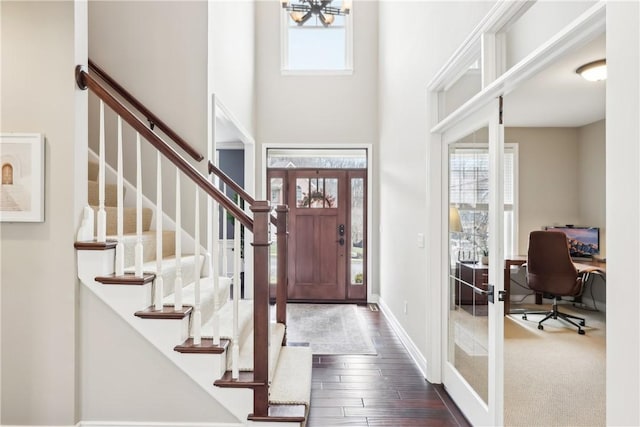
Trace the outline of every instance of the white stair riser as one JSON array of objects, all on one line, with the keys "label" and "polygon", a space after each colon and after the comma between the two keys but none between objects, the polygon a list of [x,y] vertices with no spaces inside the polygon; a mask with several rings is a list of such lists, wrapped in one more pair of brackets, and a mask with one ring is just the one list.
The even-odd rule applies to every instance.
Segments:
[{"label": "white stair riser", "polygon": [[133,322],[135,327],[148,339],[155,344],[166,351],[172,351],[176,344],[184,342],[188,338],[189,320],[189,316],[182,319],[147,319],[136,317]]},{"label": "white stair riser", "polygon": [[[95,277],[113,273],[115,251],[111,249],[104,251],[77,251],[79,272],[79,277],[85,286],[89,289],[132,327],[199,385],[209,394],[223,405],[240,420],[246,420],[246,415],[252,412],[253,391],[249,389],[227,389],[213,386],[213,381],[220,377],[226,366],[226,354],[200,355],[181,354],[173,350],[176,344],[183,342],[187,336],[188,320],[162,320],[142,319],[134,316],[135,311],[150,306],[151,285],[134,286],[130,285],[104,285],[94,281]],[[213,363],[194,362],[195,358],[203,356]]]}]

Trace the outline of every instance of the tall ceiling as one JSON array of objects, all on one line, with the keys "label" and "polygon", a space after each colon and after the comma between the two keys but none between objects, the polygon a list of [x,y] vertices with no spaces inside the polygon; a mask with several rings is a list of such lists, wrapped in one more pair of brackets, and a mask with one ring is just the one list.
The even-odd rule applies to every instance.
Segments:
[{"label": "tall ceiling", "polygon": [[[602,35],[589,43],[561,57],[544,70],[533,77],[523,85],[504,97],[504,124],[509,127],[580,127],[605,118],[605,105],[606,81],[590,82],[579,76],[575,71],[580,65],[606,57],[606,37]],[[232,122],[219,113],[216,118],[216,141],[221,142],[236,142],[241,140],[241,135]]]}]

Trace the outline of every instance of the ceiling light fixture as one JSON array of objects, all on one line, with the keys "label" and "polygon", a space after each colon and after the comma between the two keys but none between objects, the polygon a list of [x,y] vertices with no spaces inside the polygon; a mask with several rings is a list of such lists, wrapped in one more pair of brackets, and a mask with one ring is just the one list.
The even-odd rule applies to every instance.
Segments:
[{"label": "ceiling light fixture", "polygon": [[607,79],[607,74],[606,59],[602,59],[600,60],[594,61],[583,65],[576,69],[576,73],[580,75],[584,78],[589,81],[599,81]]},{"label": "ceiling light fixture", "polygon": [[330,6],[333,0],[298,0],[294,2],[287,0],[281,0],[283,8],[290,12],[290,17],[298,26],[302,26],[306,22],[314,15],[317,15],[322,25],[326,27],[330,25],[334,22],[336,16],[341,16],[349,14],[351,7],[351,0],[343,0],[340,8]]}]

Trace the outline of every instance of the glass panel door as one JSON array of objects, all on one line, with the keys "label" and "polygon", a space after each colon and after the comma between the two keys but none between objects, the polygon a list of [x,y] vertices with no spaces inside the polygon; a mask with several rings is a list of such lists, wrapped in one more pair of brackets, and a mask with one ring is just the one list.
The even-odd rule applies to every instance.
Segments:
[{"label": "glass panel door", "polygon": [[502,126],[498,124],[498,102],[477,113],[443,134],[443,166],[446,185],[445,195],[448,214],[445,225],[448,253],[446,269],[447,304],[443,319],[445,339],[443,376],[445,387],[473,425],[502,425],[502,375],[503,309],[496,295],[503,287],[503,228],[504,214],[502,170],[504,147]]},{"label": "glass panel door", "polygon": [[[449,276],[451,303],[449,307],[449,334],[448,359],[486,405],[488,398],[488,268],[488,193],[488,147],[486,143],[487,128],[483,128],[458,141],[449,145],[449,212],[450,216],[449,233]],[[484,143],[475,148],[462,148],[465,139],[475,139],[479,136]]]}]

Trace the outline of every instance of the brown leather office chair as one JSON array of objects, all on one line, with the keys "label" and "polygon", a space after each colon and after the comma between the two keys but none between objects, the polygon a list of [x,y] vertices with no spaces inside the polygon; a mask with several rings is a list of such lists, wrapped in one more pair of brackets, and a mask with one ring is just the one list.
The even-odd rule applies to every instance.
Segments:
[{"label": "brown leather office chair", "polygon": [[[573,297],[581,295],[585,278],[576,269],[570,257],[566,234],[558,231],[534,231],[530,233],[527,264],[527,286],[537,292],[541,292],[544,297],[553,297],[553,304],[550,311],[525,312],[522,319],[527,319],[527,314],[547,314],[538,324],[538,329],[543,330],[542,323],[550,318],[563,320],[577,327],[580,335],[585,333],[581,326],[585,326],[585,319],[558,311],[558,302],[564,295]],[[578,323],[572,321],[577,319]]]}]

